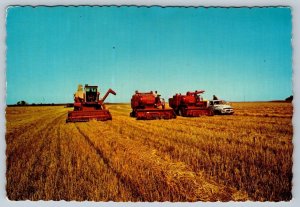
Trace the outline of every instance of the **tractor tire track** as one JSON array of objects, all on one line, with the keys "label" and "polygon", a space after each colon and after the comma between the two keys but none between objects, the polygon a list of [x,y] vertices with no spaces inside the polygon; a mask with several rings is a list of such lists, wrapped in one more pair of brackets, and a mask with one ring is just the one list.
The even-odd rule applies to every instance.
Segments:
[{"label": "tractor tire track", "polygon": [[[177,196],[182,196],[183,200],[191,201],[195,201],[195,197],[191,196],[190,193],[186,193],[178,192],[172,187],[169,188],[170,183],[165,180],[160,178],[170,176],[174,172],[171,166],[179,163],[183,163],[185,162],[177,162],[177,159],[170,160],[160,153],[156,151],[157,149],[150,145],[146,145],[143,143],[137,142],[136,140],[128,139],[122,144],[122,141],[124,141],[124,135],[110,125],[105,126],[105,130],[109,129],[108,131],[116,133],[116,132],[119,134],[114,134],[114,140],[116,140],[111,143],[119,143],[119,146],[115,144],[115,147],[123,147],[129,151],[130,151],[138,146],[142,146],[141,156],[142,160],[138,158],[139,162],[143,162],[144,163],[147,159],[157,167],[144,169],[139,173],[147,173],[151,169],[156,169],[158,172],[160,168],[167,169],[164,173],[160,175],[159,179],[157,179],[157,175],[151,178],[146,179],[154,179],[158,186],[165,186],[163,191],[160,191],[162,196],[165,192],[165,189],[169,189],[168,190],[167,196],[169,196],[170,201],[176,201],[177,197],[171,197],[175,190]],[[176,173],[183,175],[184,174],[196,174],[196,172],[191,171],[187,164],[183,164],[182,166],[186,166],[188,168],[181,168],[180,172],[176,171]],[[178,184],[175,188],[181,188],[182,183],[179,183],[177,180],[181,178],[174,177],[172,181]],[[199,184],[196,180],[189,180],[191,186],[195,187]],[[206,179],[202,182],[217,183],[214,179]],[[155,195],[154,197],[156,201],[160,201],[160,195]],[[147,197],[147,195],[145,200],[149,201],[153,201],[153,197]],[[139,154],[140,151],[132,151],[131,155],[133,153]],[[148,158],[144,157],[145,153],[151,155]],[[224,189],[224,187],[219,187],[217,191]],[[203,198],[201,194],[196,193],[199,197]],[[141,188],[141,186],[137,185],[136,188]],[[94,128],[99,130],[99,126]],[[155,151],[155,155],[151,154]],[[230,199],[230,195],[226,197]],[[125,144],[129,142],[131,144]],[[136,170],[139,171],[139,169]]]},{"label": "tractor tire track", "polygon": [[62,138],[61,133],[61,129],[60,127],[58,131],[57,129],[56,142],[56,153],[55,151],[56,157],[56,172],[54,178],[55,176],[55,181],[54,188],[56,191],[55,195],[54,193],[53,196],[53,200],[60,200],[55,198],[60,198],[59,192],[58,189],[61,189],[61,183],[62,173],[61,166],[60,166],[62,162],[61,145],[61,140]]},{"label": "tractor tire track", "polygon": [[139,189],[135,187],[134,183],[131,182],[131,180],[126,178],[119,172],[113,167],[110,161],[101,150],[102,149],[97,148],[91,139],[75,124],[76,128],[78,131],[80,133],[87,143],[97,155],[103,162],[105,165],[115,176],[122,184],[125,188],[130,188],[128,189],[132,194],[133,198],[139,201],[145,201],[143,197],[142,198],[142,193],[137,190]]},{"label": "tractor tire track", "polygon": [[[62,114],[53,121],[50,122],[50,123],[43,127],[39,129],[33,133],[27,128],[24,133],[20,135],[16,134],[14,134],[14,137],[22,138],[29,135],[27,134],[30,134],[30,139],[28,140],[27,141],[28,146],[34,146],[35,142],[36,144],[36,139],[37,139],[34,135],[38,134],[38,135],[42,133],[43,131],[49,127],[49,124],[51,127],[51,123],[55,122],[58,119],[63,116],[65,115],[63,114]],[[20,146],[16,147],[12,146],[8,152],[8,148],[6,151],[7,161],[7,171],[9,171],[10,167],[13,162],[13,159],[19,159],[14,157],[16,153],[17,155],[18,153],[16,152],[20,149],[18,148],[24,148],[24,146]],[[33,156],[35,155],[30,155]],[[28,159],[30,159],[29,157]]]},{"label": "tractor tire track", "polygon": [[[26,163],[30,163],[30,159],[31,160],[35,159],[30,167],[26,167],[22,173],[24,175],[28,175],[27,177],[27,181],[21,181],[21,180],[15,184],[13,183],[9,185],[12,186],[16,187],[16,189],[12,189],[16,194],[17,198],[13,198],[19,200],[19,199],[23,200],[28,199],[37,191],[31,184],[33,180],[30,179],[36,179],[37,177],[35,174],[35,170],[39,163],[43,152],[45,147],[49,144],[48,141],[47,136],[52,129],[52,127],[56,125],[57,123],[65,114],[63,114],[50,121],[46,126],[45,126],[34,133],[39,135],[38,140],[40,140],[40,142],[38,146],[36,146],[36,153],[31,154]],[[7,168],[7,177],[9,173],[11,168],[11,164],[14,163],[14,162],[12,158],[13,155],[15,159],[14,151],[8,155]],[[37,139],[33,134],[31,139],[35,140]],[[7,189],[8,192],[11,189]],[[7,194],[10,195],[10,193]]]},{"label": "tractor tire track", "polygon": [[[140,140],[141,145],[146,145],[152,148],[158,149],[158,151],[162,153],[162,158],[164,154],[168,154],[168,151],[164,151],[163,149],[167,147],[165,142],[161,141],[162,138],[166,140],[172,141],[172,142],[171,146],[176,148],[176,145],[181,148],[185,145],[190,148],[192,147],[196,147],[197,149],[197,146],[201,147],[201,143],[199,146],[199,144],[193,145],[195,144],[188,143],[188,140],[184,140],[184,142],[177,142],[169,137],[164,135],[167,133],[152,132],[157,130],[149,131],[151,130],[148,131],[146,126],[143,124],[144,123],[132,126],[131,124],[129,124],[125,125],[127,126],[121,125],[128,129],[129,127],[133,128],[132,132],[138,131],[142,133],[142,134],[146,134],[149,136],[144,136],[143,139],[136,139],[134,133],[130,133],[130,131],[128,130],[121,130],[121,134],[118,125],[116,125],[111,126],[115,129],[116,133],[117,132],[123,136],[130,138],[130,139],[139,142]],[[173,161],[181,161],[188,164],[189,167],[190,165],[194,171],[203,170],[207,169],[205,168],[194,168],[190,164],[188,160],[183,159],[181,158],[188,157],[190,155],[185,153],[178,156],[171,156]],[[255,146],[251,143],[245,143],[241,141],[237,140],[230,140],[235,146],[238,145],[242,145],[247,147],[250,149],[254,148],[254,147],[258,148],[258,146]],[[265,147],[264,151],[265,150],[272,151],[270,152],[276,151],[276,147],[269,146]],[[264,166],[263,168],[269,168],[268,164],[260,164]],[[184,151],[180,150],[176,151],[184,153]],[[231,146],[229,142],[227,149]],[[155,137],[159,137],[159,139],[155,139]],[[141,141],[143,140],[148,140],[145,142]],[[201,160],[201,156],[197,158]],[[218,152],[217,147],[215,150]],[[223,154],[221,151],[218,153]],[[232,149],[233,152],[236,149]],[[235,156],[237,155],[233,154],[231,155]],[[222,148],[221,148],[218,150],[222,150]],[[159,128],[159,126],[155,127]],[[141,137],[139,136],[137,135],[137,137]],[[173,141],[175,141],[175,145]],[[226,153],[226,151],[223,152]],[[259,156],[256,157],[259,158]],[[226,141],[228,140],[223,140]],[[212,147],[214,146],[213,144]]]},{"label": "tractor tire track", "polygon": [[[151,130],[147,130],[147,126],[146,128],[145,125],[141,124],[132,125],[128,125],[127,124],[128,128],[136,129],[132,131],[141,131],[150,136],[145,136],[143,140],[147,140],[147,142],[151,142],[155,144],[157,146],[166,146],[166,144],[162,142],[162,138],[166,141],[171,142],[177,145],[182,147],[184,145],[190,148],[198,148],[196,149],[202,148],[201,143],[187,139],[178,138],[178,137],[174,138],[171,136],[165,135],[168,133],[161,133],[157,130],[153,130],[153,128],[161,129],[161,125],[159,125],[155,123],[150,123],[153,125],[150,125]],[[247,146],[250,149],[254,147],[256,147],[252,140],[248,141],[244,140],[243,141],[235,139],[231,139],[229,144],[234,144],[238,145],[243,144],[243,146]],[[187,136],[181,129],[177,129],[171,126],[164,126],[164,130],[165,129],[172,131],[176,131],[179,133],[177,134],[182,134],[182,137],[187,137]],[[271,146],[267,145],[265,146],[260,146],[265,150],[267,150],[271,152],[275,152],[278,148],[275,146]],[[228,138],[224,138],[222,142],[224,144],[228,144]],[[197,131],[193,131],[195,132],[190,132],[192,136],[193,135],[197,135],[200,133]],[[132,134],[127,131],[125,132],[128,137],[132,137]],[[114,125],[114,127],[119,134],[118,125]],[[187,125],[183,124],[180,123],[176,125],[181,125],[185,126]],[[206,133],[208,134],[203,137],[207,137],[209,136],[209,132]],[[152,137],[160,137],[160,139],[155,139]],[[221,139],[217,141],[221,143]],[[144,143],[142,144],[146,144],[148,143]]]},{"label": "tractor tire track", "polygon": [[[29,178],[30,178],[36,181],[40,178],[40,175],[36,174],[35,170],[37,167],[41,162],[43,152],[45,152],[45,148],[50,146],[53,142],[55,140],[51,139],[55,137],[52,137],[49,140],[49,137],[48,136],[55,126],[59,125],[59,121],[61,121],[61,118],[66,115],[64,114],[61,115],[57,117],[52,121],[44,128],[43,133],[40,137],[43,141],[42,140],[42,144],[37,151],[36,158],[34,162],[31,167],[31,169],[29,173]],[[27,193],[27,198],[30,198],[32,194],[33,194],[37,191],[36,190],[32,184],[32,180],[29,180],[28,184],[26,185],[28,186]],[[47,166],[46,166],[42,164],[42,166],[44,166],[43,172],[40,174],[44,177],[46,177]],[[44,197],[46,196],[41,196]]]},{"label": "tractor tire track", "polygon": [[[39,134],[47,127],[47,123],[49,119],[51,125],[51,118],[49,118],[49,115],[44,115],[42,119],[37,119],[32,122],[29,123],[16,128],[16,129],[12,130],[12,132],[6,134],[6,142],[9,147],[6,151],[7,156],[8,160],[8,163],[11,163],[11,155],[13,155],[17,152],[23,149],[24,149],[24,140],[28,146],[32,146],[34,145],[36,141],[36,137],[32,135],[37,134]],[[36,130],[35,128],[41,124],[39,123],[45,123],[46,125],[46,126]],[[54,117],[58,116],[62,116],[65,114],[61,114],[61,111],[60,113],[56,113],[55,112]]]},{"label": "tractor tire track", "polygon": [[[51,113],[54,112],[54,114],[61,114],[62,112],[57,113],[57,110],[48,110],[46,114],[42,114],[46,112],[44,112],[37,117],[36,119],[32,120],[28,120],[28,123],[27,121],[21,125],[19,126],[12,127],[9,132],[6,133],[6,141],[9,142],[13,141],[17,142],[19,137],[15,137],[14,134],[20,134],[16,132],[24,132],[28,130],[28,129],[38,125],[45,120],[46,120],[49,118],[49,114],[53,114]],[[9,122],[9,120],[6,121]],[[28,119],[27,117],[26,119]]]}]

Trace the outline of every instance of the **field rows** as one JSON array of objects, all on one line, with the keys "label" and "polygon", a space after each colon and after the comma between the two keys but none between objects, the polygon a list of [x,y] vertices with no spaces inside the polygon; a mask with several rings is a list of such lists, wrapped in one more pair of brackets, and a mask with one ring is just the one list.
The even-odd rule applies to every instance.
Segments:
[{"label": "field rows", "polygon": [[113,121],[99,122],[93,121],[82,123],[65,123],[67,111],[72,109],[59,106],[45,107],[7,107],[7,131],[6,135],[7,151],[7,194],[9,199],[16,200],[67,200],[126,201],[185,201],[270,200],[274,201],[291,199],[292,167],[292,105],[288,103],[233,103],[236,113],[232,116],[221,116],[190,118],[177,117],[177,119],[169,120],[138,121],[129,116],[130,106],[126,104],[108,105],[113,117]]}]

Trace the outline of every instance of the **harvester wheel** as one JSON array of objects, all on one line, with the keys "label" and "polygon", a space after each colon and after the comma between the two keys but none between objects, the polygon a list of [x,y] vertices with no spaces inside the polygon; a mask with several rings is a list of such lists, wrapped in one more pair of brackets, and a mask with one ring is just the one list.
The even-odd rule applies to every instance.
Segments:
[{"label": "harvester wheel", "polygon": [[130,111],[130,117],[135,117],[135,114],[133,110],[131,113]]},{"label": "harvester wheel", "polygon": [[183,116],[184,112],[182,111],[185,109],[181,108],[180,108],[178,112],[179,117],[180,116]]}]

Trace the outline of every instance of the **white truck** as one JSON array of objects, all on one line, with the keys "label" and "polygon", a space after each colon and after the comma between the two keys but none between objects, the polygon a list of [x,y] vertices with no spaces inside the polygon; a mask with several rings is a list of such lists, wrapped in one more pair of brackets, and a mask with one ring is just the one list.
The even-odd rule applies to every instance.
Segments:
[{"label": "white truck", "polygon": [[209,102],[209,106],[213,108],[214,114],[218,114],[223,115],[227,114],[228,115],[232,115],[234,112],[233,107],[229,105],[226,101],[222,100],[210,100]]}]

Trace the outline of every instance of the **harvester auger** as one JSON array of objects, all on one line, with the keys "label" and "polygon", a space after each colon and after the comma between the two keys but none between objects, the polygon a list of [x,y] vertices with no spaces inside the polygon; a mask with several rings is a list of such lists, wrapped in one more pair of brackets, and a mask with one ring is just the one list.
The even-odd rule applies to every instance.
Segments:
[{"label": "harvester auger", "polygon": [[136,119],[141,120],[163,119],[169,119],[176,118],[176,115],[172,109],[166,109],[165,106],[165,102],[163,98],[162,100],[156,91],[155,93],[151,91],[149,92],[141,92],[135,91],[135,94],[132,96],[131,101],[131,105],[132,111],[130,114],[131,117],[136,117]]},{"label": "harvester auger", "polygon": [[186,95],[176,94],[171,98],[169,100],[169,106],[174,110],[177,115],[187,117],[196,117],[200,116],[205,115],[211,116],[214,115],[212,107],[210,107],[208,101],[203,101],[203,99],[199,94],[205,93],[204,92],[204,90],[197,91],[197,90],[194,92],[187,92]]},{"label": "harvester auger", "polygon": [[100,99],[99,100],[100,92],[98,92],[98,86],[90,86],[86,84],[84,88],[84,91],[82,85],[79,85],[77,91],[74,95],[74,110],[68,112],[68,116],[66,120],[66,122],[83,122],[91,120],[104,121],[108,120],[112,120],[112,117],[110,113],[105,107],[104,102],[107,97],[110,93],[114,95],[116,95],[115,91],[111,89],[109,89],[103,97],[104,98]]}]

